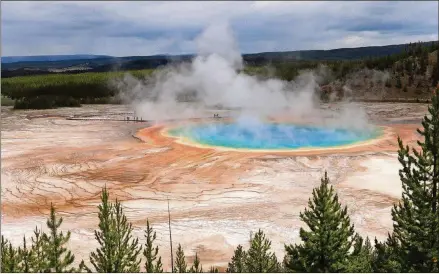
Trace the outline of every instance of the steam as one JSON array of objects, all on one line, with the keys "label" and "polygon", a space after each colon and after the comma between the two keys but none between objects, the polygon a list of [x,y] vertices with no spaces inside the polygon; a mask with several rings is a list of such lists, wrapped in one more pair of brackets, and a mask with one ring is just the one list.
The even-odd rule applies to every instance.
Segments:
[{"label": "steam", "polygon": [[226,61],[228,65],[235,69],[243,69],[243,61],[235,38],[229,26],[226,22],[218,22],[217,24],[213,24],[208,27],[196,40],[198,48],[198,56],[206,58],[212,55],[217,55]]},{"label": "steam", "polygon": [[[368,98],[372,98],[381,99],[385,97],[386,93],[385,82],[390,79],[390,75],[388,71],[383,71],[373,70],[365,68],[358,71],[352,73],[348,75],[345,83],[342,88],[345,98],[352,98],[354,94],[353,90],[355,90],[357,96],[363,96],[367,92]],[[364,87],[368,88],[365,90],[360,90],[365,88]]]},{"label": "steam", "polygon": [[345,104],[342,111],[335,117],[327,119],[327,115],[319,106],[318,96],[316,92],[319,88],[319,83],[328,78],[328,70],[322,67],[314,71],[304,71],[293,81],[289,82],[276,79],[259,79],[241,72],[244,66],[242,57],[232,31],[227,23],[221,22],[207,27],[203,33],[196,39],[198,54],[190,63],[168,66],[155,72],[150,78],[143,80],[127,75],[117,85],[123,99],[134,107],[136,115],[144,119],[160,121],[168,119],[180,119],[200,117],[210,117],[214,116],[206,110],[215,108],[236,109],[234,115],[242,118],[237,121],[250,127],[257,124],[259,119],[269,116],[283,115],[300,119],[310,120],[345,128],[368,127],[367,117],[357,106],[353,112],[352,108]]}]

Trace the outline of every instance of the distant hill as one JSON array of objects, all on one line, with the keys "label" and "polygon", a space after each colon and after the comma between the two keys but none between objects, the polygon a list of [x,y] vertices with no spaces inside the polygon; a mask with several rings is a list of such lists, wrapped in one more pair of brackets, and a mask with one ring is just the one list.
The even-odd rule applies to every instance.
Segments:
[{"label": "distant hill", "polygon": [[[282,52],[266,52],[246,55],[247,59],[250,59],[259,57],[273,59],[283,59],[306,60],[349,60],[362,59],[370,57],[381,57],[398,53],[402,52],[406,48],[408,44],[400,44],[398,45],[375,46],[352,48],[343,48],[328,50],[305,50]],[[429,42],[424,42],[424,44],[431,44],[433,41]]]},{"label": "distant hill", "polygon": [[[174,62],[190,61],[193,55],[174,55],[136,56],[118,57],[95,55],[58,55],[54,56],[2,57],[2,78],[26,75],[60,73],[107,72],[105,71],[124,70],[154,69]],[[273,62],[278,62],[300,60],[306,61],[307,60],[317,61],[330,60],[354,60],[363,59],[371,57],[382,57],[394,54],[400,53],[406,49],[409,44],[400,44],[398,45],[375,46],[352,48],[344,48],[328,50],[305,50],[281,52],[268,52],[249,54],[243,54],[244,62],[249,65],[256,66],[262,65]],[[434,41],[423,42],[424,45],[431,45]]]},{"label": "distant hill", "polygon": [[110,57],[112,56],[98,55],[42,55],[38,56],[6,56],[1,58],[1,63],[6,63],[27,62],[41,62],[62,61],[72,60],[85,59],[93,59]]}]

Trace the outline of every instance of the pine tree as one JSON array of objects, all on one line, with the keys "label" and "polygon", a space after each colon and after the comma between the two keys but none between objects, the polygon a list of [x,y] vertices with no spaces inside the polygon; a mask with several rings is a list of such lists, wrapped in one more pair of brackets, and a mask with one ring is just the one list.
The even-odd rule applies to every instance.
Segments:
[{"label": "pine tree", "polygon": [[404,147],[402,140],[398,138],[399,147],[398,158],[402,168],[399,173],[403,189],[402,200],[392,208],[393,232],[386,246],[387,252],[391,252],[388,256],[393,258],[391,263],[399,265],[402,272],[439,272],[439,219],[438,208],[439,200],[438,196],[439,176],[439,100],[438,96],[439,90],[436,91],[432,99],[432,104],[428,109],[431,118],[425,115],[422,124],[424,129],[417,132],[423,137],[424,141],[418,141],[420,151],[413,149],[410,155],[408,146]]},{"label": "pine tree", "polygon": [[31,250],[31,256],[30,260],[31,268],[32,272],[41,273],[45,271],[46,268],[47,270],[48,264],[48,257],[45,252],[48,249],[45,247],[46,243],[44,239],[48,237],[43,237],[43,235],[41,231],[36,227],[34,231],[34,237],[31,238],[32,243]]},{"label": "pine tree", "polygon": [[215,266],[211,266],[209,270],[209,273],[219,273],[218,267],[217,269]]},{"label": "pine tree", "polygon": [[258,273],[279,272],[280,266],[275,254],[270,252],[271,245],[271,241],[268,240],[262,230],[259,230],[251,240],[251,244],[249,249],[246,253],[245,260],[245,270],[250,273]]},{"label": "pine tree", "polygon": [[8,252],[9,271],[7,272],[21,272],[21,270],[19,266],[20,260],[19,255],[17,249],[13,247],[11,243],[9,243]]},{"label": "pine tree", "polygon": [[402,73],[404,69],[403,68],[403,64],[402,66],[401,62],[399,62],[397,63],[395,68],[397,72]]},{"label": "pine tree", "polygon": [[141,251],[141,246],[139,245],[138,238],[133,238],[132,233],[133,229],[132,224],[128,222],[123,210],[122,206],[118,200],[116,199],[114,210],[115,212],[115,228],[117,249],[115,265],[115,269],[119,272],[140,272],[140,259],[138,258]]},{"label": "pine tree", "polygon": [[408,86],[413,86],[414,79],[413,75],[409,75],[408,80]]},{"label": "pine tree", "polygon": [[389,273],[394,272],[392,273],[397,273],[401,272],[401,266],[398,259],[397,254],[397,250],[394,248],[399,248],[396,243],[395,238],[391,235],[390,235],[385,243],[379,243],[375,238],[375,248],[373,253],[372,266],[374,272],[379,273],[385,273],[383,272]]},{"label": "pine tree", "polygon": [[196,252],[193,265],[190,270],[191,273],[201,273],[203,272],[202,267],[200,263],[200,261],[197,253]]},{"label": "pine tree", "polygon": [[174,272],[179,273],[186,273],[187,271],[187,264],[186,264],[184,252],[180,244],[179,244],[177,249],[176,256]]},{"label": "pine tree", "polygon": [[423,51],[421,56],[420,59],[420,74],[424,74],[426,72],[428,61],[428,53],[425,51]]},{"label": "pine tree", "polygon": [[7,261],[8,255],[8,241],[2,234],[1,236],[1,271],[2,273],[6,272],[8,272],[4,270],[8,268],[5,266],[9,263]]},{"label": "pine tree", "polygon": [[[141,251],[137,238],[133,239],[132,232],[133,231],[132,224],[128,222],[126,217],[123,212],[122,206],[117,199],[114,205],[108,200],[109,196],[106,188],[103,188],[101,196],[101,203],[98,207],[99,211],[98,215],[99,219],[99,230],[95,230],[95,238],[98,242],[100,247],[90,254],[90,262],[94,267],[96,272],[104,272],[111,273],[116,272],[120,273],[125,272],[140,272],[140,260],[138,257]],[[92,271],[82,260],[80,267],[90,272]]]},{"label": "pine tree", "polygon": [[373,249],[368,237],[365,241],[357,234],[355,237],[354,248],[352,254],[350,255],[349,262],[344,270],[345,271],[350,273],[354,272],[359,273],[369,273],[373,272],[372,262],[373,262]]},{"label": "pine tree", "polygon": [[241,245],[238,245],[238,246],[234,252],[234,255],[231,260],[228,264],[227,272],[232,273],[244,273],[248,271],[245,271],[245,262],[246,254]]},{"label": "pine tree", "polygon": [[27,248],[26,239],[27,238],[23,237],[23,247],[19,247],[18,250],[18,255],[20,259],[19,266],[20,271],[23,272],[28,273],[33,271],[31,271],[32,263],[32,249],[29,249]]},{"label": "pine tree", "polygon": [[396,83],[395,87],[400,88],[402,87],[402,85],[400,76],[397,76],[396,79]]},{"label": "pine tree", "polygon": [[407,60],[406,65],[406,69],[409,75],[411,75],[413,67],[412,61],[411,60]]},{"label": "pine tree", "polygon": [[5,239],[3,235],[1,237],[1,272],[4,273],[10,273],[21,272],[21,270],[19,266],[19,258],[17,250],[15,249],[9,241]]},{"label": "pine tree", "polygon": [[58,218],[56,216],[56,212],[52,203],[51,205],[50,212],[50,216],[46,223],[49,230],[49,234],[43,234],[43,238],[46,243],[45,248],[45,252],[47,256],[48,261],[48,265],[45,272],[74,272],[74,268],[71,266],[74,261],[74,255],[65,246],[68,242],[70,238],[70,232],[69,230],[65,236],[63,232],[59,232],[59,228],[61,225],[63,220],[62,217]]},{"label": "pine tree", "polygon": [[[98,242],[101,247],[95,250],[97,251],[90,254],[90,262],[94,267],[96,272],[106,273],[110,273],[115,272],[113,265],[115,258],[116,249],[115,242],[114,227],[113,218],[114,220],[113,211],[113,205],[108,201],[109,196],[106,187],[102,190],[101,197],[101,203],[98,207],[99,213],[98,212],[99,224],[99,230],[95,230],[95,238]],[[84,263],[82,260],[80,267],[85,268],[88,272],[92,272]]]},{"label": "pine tree", "polygon": [[300,213],[301,220],[306,223],[310,230],[306,232],[302,227],[300,230],[300,236],[303,242],[301,245],[285,245],[286,253],[284,264],[287,270],[302,272],[342,272],[349,263],[350,255],[350,250],[355,240],[354,233],[354,229],[347,214],[347,208],[342,209],[337,196],[334,192],[333,187],[328,186],[330,182],[325,171],[324,179],[322,178],[320,186],[313,190],[313,196],[308,203],[309,209],[305,209],[305,213]]},{"label": "pine tree", "polygon": [[146,244],[144,249],[143,254],[145,258],[145,266],[146,272],[151,273],[163,273],[161,258],[160,256],[157,260],[158,249],[158,246],[154,247],[153,245],[156,238],[156,233],[150,225],[148,219],[147,222],[147,227],[145,231]]},{"label": "pine tree", "polygon": [[432,87],[437,87],[437,86],[439,83],[439,62],[436,62],[433,66],[431,80],[432,81],[431,83]]}]

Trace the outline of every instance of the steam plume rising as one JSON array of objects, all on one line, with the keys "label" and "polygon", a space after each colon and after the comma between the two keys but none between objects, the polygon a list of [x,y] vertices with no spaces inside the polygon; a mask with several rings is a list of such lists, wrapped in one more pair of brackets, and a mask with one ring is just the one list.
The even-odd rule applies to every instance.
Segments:
[{"label": "steam plume rising", "polygon": [[[118,84],[123,96],[132,104],[138,115],[146,119],[157,120],[198,117],[206,116],[205,109],[220,106],[224,108],[236,108],[243,114],[259,117],[287,112],[296,117],[317,117],[323,120],[322,110],[317,107],[316,92],[319,82],[327,72],[324,68],[319,70],[302,72],[294,81],[289,82],[276,79],[261,80],[256,77],[250,76],[240,71],[243,67],[243,60],[232,32],[228,24],[222,22],[210,26],[196,39],[198,54],[191,63],[175,66],[169,66],[156,72],[150,80],[140,81],[128,75]],[[362,115],[357,115],[362,121],[353,121],[340,117],[329,123],[343,122],[343,127],[350,126],[364,126],[368,123]],[[189,98],[191,103],[184,103]]]}]

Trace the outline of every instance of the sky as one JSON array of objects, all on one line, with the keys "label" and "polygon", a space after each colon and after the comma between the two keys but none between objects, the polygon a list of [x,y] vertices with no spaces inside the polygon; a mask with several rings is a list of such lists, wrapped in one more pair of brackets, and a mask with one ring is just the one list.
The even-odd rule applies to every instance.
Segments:
[{"label": "sky", "polygon": [[119,56],[152,55],[161,54],[191,54],[197,51],[195,39],[207,26],[220,22],[228,22],[233,31],[240,51],[244,53],[275,51],[304,50],[386,45],[422,41],[438,40],[438,1],[375,1],[365,2],[351,1],[329,2],[308,1],[243,1],[239,2],[223,1],[163,2],[155,1],[120,1],[47,1],[9,2],[1,1],[1,56],[52,55],[73,54],[93,54]]}]

